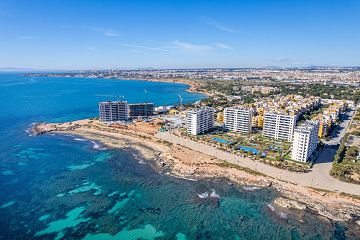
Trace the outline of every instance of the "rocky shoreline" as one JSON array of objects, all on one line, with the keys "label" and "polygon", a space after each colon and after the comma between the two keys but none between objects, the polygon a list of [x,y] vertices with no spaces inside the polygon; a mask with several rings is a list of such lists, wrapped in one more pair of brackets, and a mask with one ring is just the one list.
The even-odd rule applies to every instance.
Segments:
[{"label": "rocky shoreline", "polygon": [[191,179],[227,179],[237,184],[254,187],[248,187],[246,191],[254,191],[269,187],[276,189],[282,196],[278,198],[272,203],[283,211],[294,209],[301,211],[310,210],[332,221],[342,221],[351,222],[360,229],[360,198],[346,196],[333,192],[328,192],[312,189],[281,181],[269,177],[232,166],[223,166],[221,160],[215,158],[202,153],[158,139],[153,134],[122,127],[105,125],[95,120],[88,119],[65,123],[55,123],[51,124],[43,123],[38,123],[33,125],[30,131],[31,135],[40,135],[52,132],[79,135],[90,140],[95,140],[100,142],[106,146],[112,148],[122,148],[129,147],[138,150],[144,158],[153,162],[156,168],[177,177]]}]

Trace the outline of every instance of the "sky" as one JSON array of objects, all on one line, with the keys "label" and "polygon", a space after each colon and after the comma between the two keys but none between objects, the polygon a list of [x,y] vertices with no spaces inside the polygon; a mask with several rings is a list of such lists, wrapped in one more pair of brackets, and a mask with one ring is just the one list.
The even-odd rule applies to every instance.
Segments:
[{"label": "sky", "polygon": [[360,66],[360,0],[221,0],[213,1],[167,0],[50,0],[0,0],[0,68],[13,68],[74,70],[81,69],[128,69],[151,68],[197,68],[262,67],[274,66],[285,67],[324,66]]}]

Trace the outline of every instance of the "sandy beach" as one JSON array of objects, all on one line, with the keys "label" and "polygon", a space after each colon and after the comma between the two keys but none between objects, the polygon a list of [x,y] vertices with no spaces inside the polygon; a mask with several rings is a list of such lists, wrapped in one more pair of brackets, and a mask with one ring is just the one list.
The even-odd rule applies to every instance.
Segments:
[{"label": "sandy beach", "polygon": [[155,137],[159,127],[157,123],[147,123],[139,122],[129,125],[107,125],[95,120],[87,120],[89,119],[65,123],[48,124],[46,123],[36,124],[32,129],[32,133],[36,135],[45,134],[49,132],[78,135],[91,140],[95,140],[100,142],[108,147],[115,148],[129,148],[137,150],[143,158],[153,163],[154,167],[160,171],[164,170],[168,174],[183,178],[194,179],[228,179],[229,181],[242,186],[255,186],[255,188],[247,188],[251,191],[260,188],[272,187],[281,192],[282,197],[275,200],[274,204],[285,209],[289,208],[301,210],[305,208],[316,211],[321,215],[332,220],[345,221],[356,221],[360,213],[360,198],[355,196],[348,196],[340,193],[318,190],[290,183],[257,173],[249,169],[230,164],[214,157],[197,151],[192,150],[186,147],[168,142]]}]

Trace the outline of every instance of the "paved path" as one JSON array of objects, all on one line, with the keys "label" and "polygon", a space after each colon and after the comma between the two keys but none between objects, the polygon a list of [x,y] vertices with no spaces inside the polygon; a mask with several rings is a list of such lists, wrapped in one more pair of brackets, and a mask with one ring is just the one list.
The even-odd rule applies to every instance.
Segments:
[{"label": "paved path", "polygon": [[[168,132],[156,133],[156,137],[165,140],[174,144],[178,144],[189,148],[212,156],[240,166],[245,167],[275,178],[304,186],[312,187],[332,191],[336,191],[356,195],[360,195],[360,185],[342,182],[330,176],[329,172],[331,168],[331,162],[338,146],[331,145],[327,146],[320,154],[320,161],[313,167],[312,171],[305,173],[297,173],[284,170],[256,161],[251,160],[247,158],[243,158],[227,152],[219,150],[213,147],[180,137],[173,135]],[[338,134],[342,135],[343,133]],[[347,126],[345,121],[345,125]]]},{"label": "paved path", "polygon": [[[330,181],[332,184],[334,178],[329,175],[332,167],[332,163],[337,150],[339,146],[341,140],[344,136],[347,131],[348,127],[351,122],[353,116],[356,110],[352,109],[347,113],[347,116],[337,127],[332,133],[332,137],[329,141],[324,141],[325,145],[323,150],[320,154],[317,160],[312,169],[312,173],[324,180]],[[342,192],[341,186],[334,182],[334,188]]]}]

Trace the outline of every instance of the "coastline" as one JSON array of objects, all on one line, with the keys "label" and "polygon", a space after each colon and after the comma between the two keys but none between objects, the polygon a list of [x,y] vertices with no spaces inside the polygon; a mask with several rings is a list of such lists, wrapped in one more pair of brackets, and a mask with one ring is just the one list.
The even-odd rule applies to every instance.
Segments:
[{"label": "coastline", "polygon": [[232,165],[204,153],[195,151],[188,148],[159,139],[154,136],[157,131],[149,129],[148,131],[134,129],[127,127],[119,127],[109,126],[94,120],[81,120],[73,122],[50,124],[44,123],[35,125],[31,131],[36,135],[45,134],[51,132],[78,135],[90,140],[98,141],[107,147],[124,149],[129,148],[134,149],[139,152],[144,159],[152,162],[155,168],[161,171],[174,176],[187,179],[217,179],[222,178],[243,186],[254,186],[246,188],[250,191],[270,187],[275,189],[281,193],[282,197],[277,198],[272,204],[284,209],[311,210],[316,212],[320,215],[332,220],[339,221],[353,221],[360,225],[358,220],[360,212],[360,198],[356,198],[333,192],[327,192],[309,188],[276,179],[236,165]]},{"label": "coastline", "polygon": [[[187,92],[203,94],[209,97],[213,96],[214,95],[210,93],[205,91],[200,91],[199,88],[201,85],[200,80],[196,82],[196,80],[192,80],[183,78],[168,78],[170,79],[164,78],[153,78],[149,79],[131,78],[107,78],[105,77],[100,79],[117,80],[128,80],[139,81],[154,82],[173,83],[179,83],[184,84],[189,86],[186,90]],[[84,77],[87,78],[92,78],[90,77]]]},{"label": "coastline", "polygon": [[[115,78],[101,77],[97,77],[95,78],[102,79],[113,80],[117,80],[121,81],[122,80],[135,81],[156,82],[175,83],[179,83],[184,84],[189,86],[186,90],[188,92],[203,94],[207,96],[208,97],[212,96],[212,94],[208,92],[199,90],[199,86],[201,86],[200,79],[199,81],[182,78],[151,78],[147,79],[135,78]],[[39,75],[41,76],[36,75],[36,77],[63,77],[70,78],[68,77],[82,78],[86,78],[91,79],[95,77],[89,77],[83,76],[83,77],[60,75],[56,75],[56,74],[49,76],[45,74],[46,75]]]},{"label": "coastline", "polygon": [[[187,79],[179,79],[175,78],[171,79],[165,79],[161,78],[157,79],[142,79],[124,78],[113,78],[113,80],[131,80],[138,81],[157,82],[175,83],[179,83],[184,84],[189,86],[189,87],[186,91],[190,92],[203,94],[209,96],[211,96],[211,94],[207,92],[200,91],[198,88],[201,84],[199,82],[197,83],[194,81]],[[110,78],[106,78],[104,79],[108,79]]]}]

